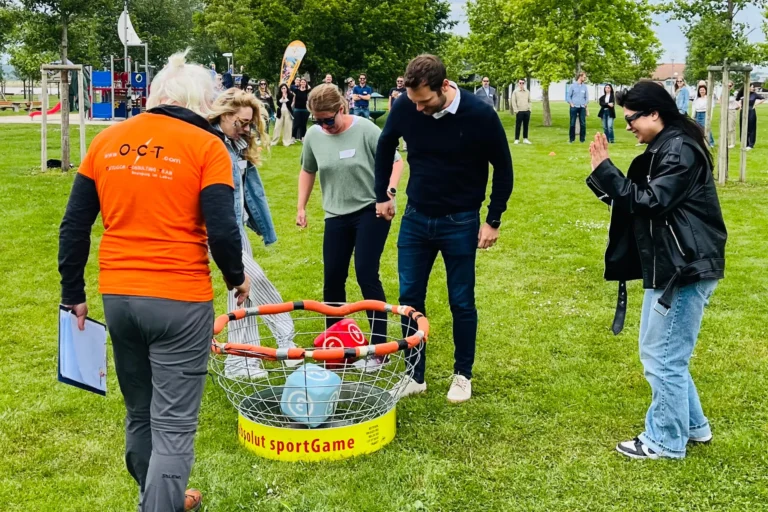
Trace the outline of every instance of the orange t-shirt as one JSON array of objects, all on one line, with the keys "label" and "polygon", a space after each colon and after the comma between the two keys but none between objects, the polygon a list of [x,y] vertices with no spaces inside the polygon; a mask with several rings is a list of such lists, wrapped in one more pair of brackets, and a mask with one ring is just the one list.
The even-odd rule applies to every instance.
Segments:
[{"label": "orange t-shirt", "polygon": [[230,158],[223,142],[214,135],[190,123],[161,114],[144,113],[102,131],[93,141],[78,172],[94,180],[98,193],[104,229],[99,256],[100,269],[99,290],[102,294],[111,294],[152,297],[192,302],[204,302],[214,299],[208,257],[207,235],[200,203],[200,191],[212,184],[223,184],[233,187],[232,167]]}]

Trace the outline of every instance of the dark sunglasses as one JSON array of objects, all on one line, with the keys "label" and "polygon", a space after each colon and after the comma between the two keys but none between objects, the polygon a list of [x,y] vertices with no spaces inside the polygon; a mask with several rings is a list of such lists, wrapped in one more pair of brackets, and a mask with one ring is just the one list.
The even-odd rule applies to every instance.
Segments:
[{"label": "dark sunglasses", "polygon": [[363,77],[360,77],[359,80],[362,81],[367,81],[367,78]]},{"label": "dark sunglasses", "polygon": [[265,86],[267,85],[266,82],[261,82],[260,81],[259,86]]},{"label": "dark sunglasses", "polygon": [[334,117],[326,118],[315,118],[314,123],[314,124],[319,125],[323,125],[329,127],[331,127],[335,125],[335,121],[336,115],[332,116]]},{"label": "dark sunglasses", "polygon": [[246,86],[246,91],[251,91],[254,89],[250,86],[248,86],[247,88]]},{"label": "dark sunglasses", "polygon": [[624,116],[625,121],[629,124],[630,124],[637,119],[641,117],[649,115],[651,113],[645,112],[636,112],[636,113],[630,116]]}]

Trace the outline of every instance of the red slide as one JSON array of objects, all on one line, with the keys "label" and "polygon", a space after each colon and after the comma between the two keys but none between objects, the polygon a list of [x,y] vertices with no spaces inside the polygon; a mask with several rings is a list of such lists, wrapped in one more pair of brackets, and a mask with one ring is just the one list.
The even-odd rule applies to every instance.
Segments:
[{"label": "red slide", "polygon": [[[47,114],[54,114],[59,112],[61,108],[61,104],[60,102],[50,110],[47,111]],[[41,111],[33,111],[35,112],[30,112],[28,116],[33,117],[41,115]]]}]

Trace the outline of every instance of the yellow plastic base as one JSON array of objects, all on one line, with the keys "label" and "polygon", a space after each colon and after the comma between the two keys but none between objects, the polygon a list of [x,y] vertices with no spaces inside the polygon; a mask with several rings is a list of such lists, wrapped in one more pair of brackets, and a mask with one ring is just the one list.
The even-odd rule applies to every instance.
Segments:
[{"label": "yellow plastic base", "polygon": [[339,460],[377,451],[394,439],[396,430],[396,410],[394,408],[378,418],[360,424],[327,429],[295,429],[267,426],[256,423],[240,414],[238,424],[238,439],[247,449],[264,458],[283,461],[310,461]]}]

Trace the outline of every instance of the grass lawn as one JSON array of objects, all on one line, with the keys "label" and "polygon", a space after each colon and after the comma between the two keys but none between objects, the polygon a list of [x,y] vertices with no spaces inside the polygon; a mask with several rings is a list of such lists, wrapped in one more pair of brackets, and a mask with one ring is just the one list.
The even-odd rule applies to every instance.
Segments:
[{"label": "grass lawn", "polygon": [[[748,183],[730,183],[719,191],[728,230],[727,278],[720,283],[707,312],[691,368],[715,437],[711,446],[692,448],[684,461],[628,461],[613,451],[615,444],[641,433],[650,395],[637,352],[637,337],[642,291],[638,282],[631,285],[625,332],[616,338],[610,333],[616,286],[601,279],[609,213],[583,183],[591,168],[587,144],[567,144],[567,104],[554,103],[552,128],[541,127],[541,104],[535,104],[529,146],[512,146],[516,184],[497,247],[478,254],[476,290],[480,321],[472,401],[453,407],[445,399],[452,367],[453,348],[444,267],[438,262],[432,276],[427,308],[432,327],[427,395],[403,400],[398,407],[398,435],[392,443],[376,454],[336,463],[288,464],[258,459],[237,445],[235,412],[220,390],[209,381],[203,401],[191,485],[204,491],[207,511],[426,511],[768,510],[768,345],[768,107],[759,108],[758,148],[749,153]],[[39,172],[39,127],[0,125],[0,274],[2,278],[0,329],[0,511],[133,511],[138,489],[123,465],[123,404],[111,363],[107,399],[56,383],[57,308],[59,291],[56,257],[58,228],[75,173]],[[275,147],[261,169],[279,237],[278,244],[266,250],[254,237],[255,256],[286,299],[322,299],[322,217],[319,188],[311,198],[308,230],[294,226],[299,147]],[[397,302],[396,220],[382,260],[382,278],[390,302]],[[98,222],[86,277],[91,317],[104,319],[97,287],[97,248],[102,230]],[[623,169],[642,150],[617,116],[617,143],[610,148],[613,160]],[[216,312],[225,312],[224,289],[217,274]],[[58,127],[52,126],[48,135],[52,159],[58,144]],[[349,301],[361,298],[353,278],[349,279]],[[514,118],[501,114],[512,141]],[[594,114],[587,121],[591,136],[599,126]],[[738,157],[733,153],[731,175],[738,176]],[[88,127],[89,140],[102,127]]]}]

